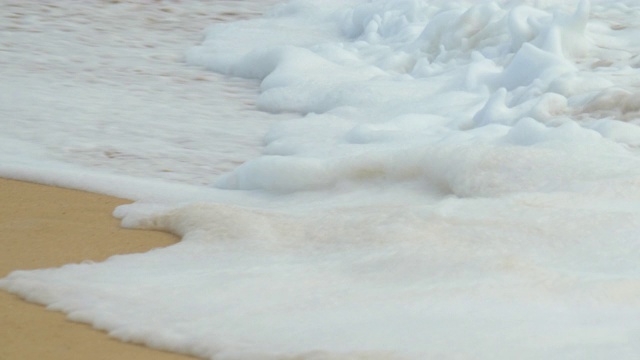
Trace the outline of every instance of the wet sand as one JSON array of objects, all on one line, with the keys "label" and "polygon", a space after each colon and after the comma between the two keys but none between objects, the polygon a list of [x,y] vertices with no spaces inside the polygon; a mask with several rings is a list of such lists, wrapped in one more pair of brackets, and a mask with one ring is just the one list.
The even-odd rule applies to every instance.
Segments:
[{"label": "wet sand", "polygon": [[[86,260],[100,261],[117,254],[144,252],[154,248],[167,246],[178,241],[177,237],[163,232],[124,229],[119,227],[119,221],[111,215],[115,207],[130,201],[96,194],[4,179],[0,179],[0,257],[0,278],[15,270],[54,267]],[[68,321],[62,313],[49,311],[43,306],[27,303],[16,296],[0,290],[0,360],[61,359],[92,359],[173,360],[194,358],[151,349],[139,345],[124,343],[109,337],[106,333],[94,329],[87,325]]]}]

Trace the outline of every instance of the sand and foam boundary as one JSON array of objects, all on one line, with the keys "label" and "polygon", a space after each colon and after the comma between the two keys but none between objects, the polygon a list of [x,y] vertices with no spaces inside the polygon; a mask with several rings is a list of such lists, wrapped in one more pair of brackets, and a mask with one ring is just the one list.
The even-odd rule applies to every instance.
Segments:
[{"label": "sand and foam boundary", "polygon": [[[168,246],[179,240],[176,236],[164,232],[123,229],[119,225],[119,221],[111,215],[114,207],[131,201],[81,191],[65,189],[0,178],[0,231],[3,235],[0,244],[0,278],[15,270],[54,267],[85,261],[101,261],[113,255],[144,252],[154,248]],[[25,359],[88,359],[99,360],[103,359],[164,360],[192,359],[191,357],[159,351],[113,339],[103,332],[92,329],[89,325],[68,321],[65,315],[25,301],[14,295],[0,290],[0,360]]]}]

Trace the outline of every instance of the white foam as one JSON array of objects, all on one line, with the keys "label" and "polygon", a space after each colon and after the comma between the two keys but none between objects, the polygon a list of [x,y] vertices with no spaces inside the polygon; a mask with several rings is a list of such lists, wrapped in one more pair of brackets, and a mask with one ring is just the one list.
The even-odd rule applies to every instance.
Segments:
[{"label": "white foam", "polygon": [[[159,175],[158,167],[137,166],[134,160],[123,161],[124,167],[91,164],[73,152],[50,159],[38,144],[41,132],[15,131],[26,145],[20,155],[0,154],[10,162],[0,167],[3,174],[115,194],[140,201],[115,209],[124,226],[172,231],[183,237],[179,244],[144,254],[115,256],[102,263],[14,273],[0,281],[1,287],[69,314],[72,319],[93,324],[120,339],[213,359],[334,359],[449,358],[476,359],[604,358],[635,359],[640,352],[637,340],[640,291],[638,234],[640,185],[637,65],[635,33],[640,6],[632,2],[604,1],[373,1],[290,2],[276,7],[263,17],[209,27],[201,44],[186,51],[189,64],[261,82],[255,105],[272,114],[248,112],[218,104],[238,123],[231,141],[223,141],[230,120],[209,122],[199,115],[178,119],[192,105],[206,112],[206,95],[179,100],[153,92],[165,104],[163,117],[128,112],[132,120],[103,122],[117,127],[132,123],[125,131],[110,132],[103,138],[117,143],[118,152],[131,146],[174,169],[176,176]],[[83,131],[77,108],[71,108],[70,142],[95,139]],[[225,154],[242,157],[242,164],[198,169],[204,160],[223,161]],[[260,156],[254,156],[260,144],[247,138],[258,132],[265,134]],[[51,174],[31,169],[34,164],[48,163]],[[135,132],[151,133],[151,140],[137,143],[143,137],[129,135]],[[254,127],[257,115],[272,125]],[[163,89],[175,95],[189,86]],[[219,135],[210,133],[216,126],[226,128]],[[79,168],[92,175],[77,179]],[[133,144],[116,141],[123,134]],[[142,102],[134,100],[121,111]],[[24,106],[14,112],[29,114]]]}]

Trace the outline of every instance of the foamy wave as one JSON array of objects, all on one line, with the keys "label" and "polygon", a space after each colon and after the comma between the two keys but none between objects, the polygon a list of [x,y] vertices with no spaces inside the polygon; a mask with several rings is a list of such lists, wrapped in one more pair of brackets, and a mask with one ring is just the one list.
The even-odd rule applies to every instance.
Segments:
[{"label": "foamy wave", "polygon": [[[179,244],[145,254],[117,256],[99,264],[71,265],[56,269],[14,273],[0,281],[1,287],[70,314],[71,318],[107,330],[117,338],[213,359],[419,359],[442,358],[479,359],[605,358],[636,359],[640,352],[639,333],[640,253],[637,240],[640,221],[640,173],[638,117],[638,46],[636,36],[640,6],[631,1],[370,1],[293,1],[275,8],[263,18],[212,26],[201,44],[187,51],[188,62],[227,74],[261,80],[257,107],[269,112],[294,112],[299,115],[273,125],[264,138],[264,153],[214,180],[217,188],[162,194],[166,204],[158,205],[146,192],[137,204],[120,207],[115,212],[125,226],[173,231],[184,238]],[[158,186],[147,190],[157,194],[177,189]]]}]

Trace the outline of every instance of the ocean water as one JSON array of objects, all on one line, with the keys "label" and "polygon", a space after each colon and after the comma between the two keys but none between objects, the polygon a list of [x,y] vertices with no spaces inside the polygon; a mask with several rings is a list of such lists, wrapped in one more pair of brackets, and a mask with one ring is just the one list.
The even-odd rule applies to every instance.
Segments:
[{"label": "ocean water", "polygon": [[8,124],[0,135],[0,175],[118,195],[137,201],[113,211],[126,227],[167,230],[183,237],[178,244],[143,254],[119,255],[100,263],[69,264],[60,268],[14,272],[0,281],[1,288],[109,332],[115,338],[211,359],[637,359],[640,353],[640,82],[639,3],[632,1],[399,1],[293,1],[285,2],[70,2],[66,5],[10,2],[2,25],[13,35],[0,42],[8,55],[2,61],[2,119]]}]

